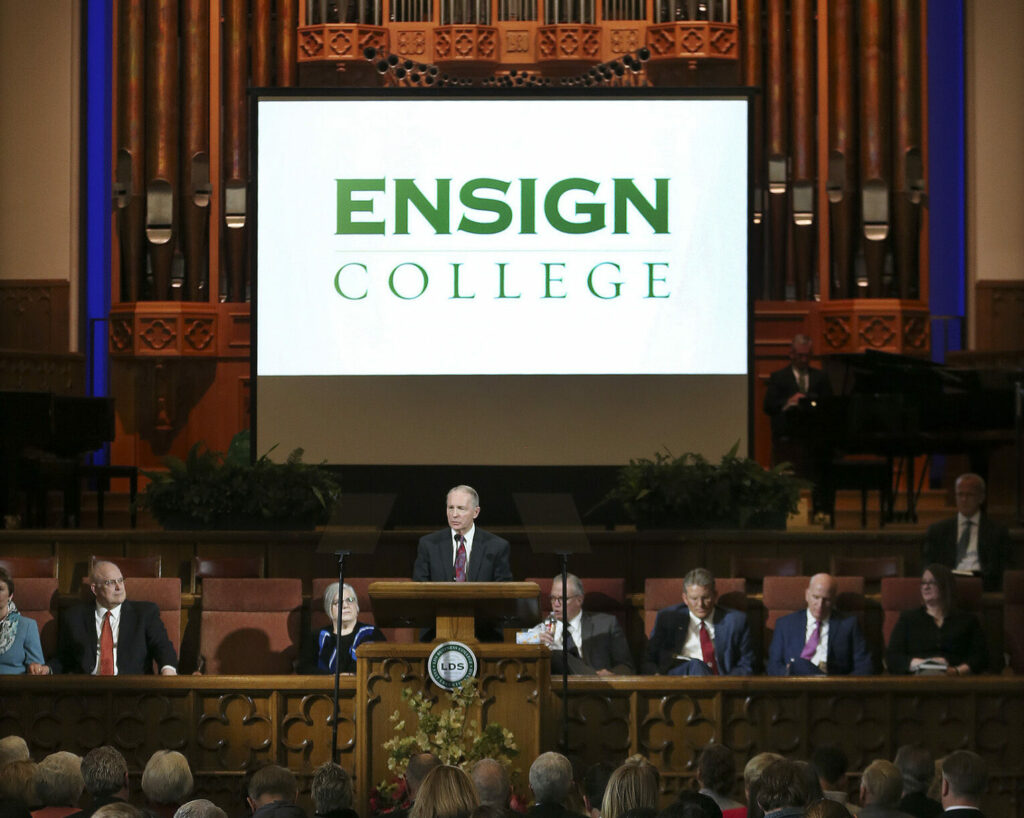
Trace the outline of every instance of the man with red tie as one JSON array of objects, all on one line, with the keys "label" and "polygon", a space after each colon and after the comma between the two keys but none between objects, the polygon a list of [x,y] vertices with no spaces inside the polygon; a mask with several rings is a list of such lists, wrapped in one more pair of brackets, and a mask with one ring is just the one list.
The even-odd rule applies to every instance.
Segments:
[{"label": "man with red tie", "polygon": [[447,493],[446,506],[449,528],[426,535],[419,540],[412,577],[413,581],[448,581],[465,582],[513,581],[509,564],[509,542],[475,526],[475,520],[480,513],[479,496],[473,487],[459,484]]},{"label": "man with red tie", "polygon": [[177,657],[154,603],[127,600],[125,580],[119,568],[113,562],[99,561],[93,565],[90,586],[95,598],[95,604],[83,603],[70,608],[61,619],[57,655],[48,662],[51,673],[75,673],[97,675],[121,675],[151,673],[154,662],[162,675],[176,675]]},{"label": "man with red tie", "polygon": [[841,613],[834,609],[838,588],[835,578],[825,572],[811,577],[805,596],[807,608],[780,618],[776,623],[766,668],[767,674],[775,676],[844,675],[870,675],[873,671],[872,659],[855,616]]},{"label": "man with red tie", "polygon": [[714,575],[706,569],[696,567],[683,578],[683,602],[659,612],[648,643],[643,669],[647,674],[690,675],[752,675],[754,658],[748,621],[744,613],[718,606]]}]

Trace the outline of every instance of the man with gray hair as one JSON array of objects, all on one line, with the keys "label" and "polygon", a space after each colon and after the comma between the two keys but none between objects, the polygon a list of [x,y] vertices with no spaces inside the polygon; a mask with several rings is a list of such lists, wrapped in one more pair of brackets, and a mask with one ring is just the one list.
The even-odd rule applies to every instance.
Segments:
[{"label": "man with gray hair", "polygon": [[635,673],[632,656],[622,628],[615,616],[605,613],[583,611],[584,589],[578,577],[568,573],[566,580],[567,594],[563,601],[562,575],[558,575],[552,579],[550,602],[555,621],[552,628],[541,628],[539,633],[540,643],[548,646],[552,651],[551,670],[553,674],[563,672],[562,635],[563,603],[569,632],[567,661],[569,674],[608,676]]},{"label": "man with gray hair", "polygon": [[942,765],[941,802],[944,809],[943,818],[986,818],[980,808],[982,799],[988,784],[987,767],[985,761],[976,753],[966,750],[958,750],[943,758]]},{"label": "man with gray hair", "polygon": [[503,811],[507,811],[509,807],[511,791],[509,775],[504,765],[492,758],[484,758],[475,763],[471,772],[471,776],[480,804],[493,806]]},{"label": "man with gray hair", "polygon": [[925,747],[918,745],[902,745],[897,752],[893,762],[902,774],[902,797],[898,805],[899,809],[916,818],[936,818],[942,814],[942,807],[939,802],[928,797],[927,792],[935,776],[935,767],[932,753]]},{"label": "man with gray hair", "polygon": [[682,602],[659,612],[648,643],[643,669],[645,674],[692,675],[749,675],[753,673],[754,657],[748,621],[744,613],[718,606],[714,575],[705,568],[694,568],[683,578]]},{"label": "man with gray hair", "polygon": [[121,675],[151,673],[155,662],[161,675],[176,675],[177,657],[160,617],[158,607],[152,602],[128,600],[125,580],[117,564],[101,560],[94,563],[89,584],[95,598],[94,603],[82,603],[69,608],[61,618],[57,653],[45,667],[52,673],[72,673],[98,675]]},{"label": "man with gray hair", "polygon": [[564,806],[572,784],[573,778],[572,765],[565,756],[555,752],[547,752],[540,755],[532,764],[529,771],[529,785],[534,794],[535,804],[526,813],[527,818],[578,818]]},{"label": "man with gray hair", "polygon": [[458,485],[449,490],[446,499],[447,528],[424,536],[419,541],[412,577],[413,581],[500,582],[512,581],[513,577],[509,563],[509,542],[474,525],[480,511],[479,496],[475,489],[466,485]]},{"label": "man with gray hair", "polygon": [[912,818],[897,808],[902,792],[902,775],[897,767],[893,763],[883,759],[877,759],[867,766],[862,775],[859,790],[862,807],[858,814],[862,818]]},{"label": "man with gray hair", "polygon": [[353,795],[353,785],[348,772],[334,762],[326,762],[315,770],[311,785],[311,795],[315,809],[315,814],[321,818],[359,818],[352,809]]},{"label": "man with gray hair", "polygon": [[298,790],[297,780],[294,773],[280,765],[269,764],[255,772],[249,782],[247,801],[253,812],[253,818],[306,818],[305,812],[294,803]]},{"label": "man with gray hair", "polygon": [[78,810],[78,803],[84,789],[84,781],[81,770],[82,757],[70,752],[61,751],[46,756],[38,765],[35,775],[35,788],[43,809],[35,811],[35,818],[60,818]]},{"label": "man with gray hair", "polygon": [[181,805],[174,814],[173,818],[227,818],[225,811],[207,799],[195,799]]},{"label": "man with gray hair", "polygon": [[30,760],[30,753],[27,743],[23,737],[16,735],[10,735],[0,739],[0,766],[12,761],[26,761]]},{"label": "man with gray hair", "polygon": [[112,746],[105,745],[90,750],[82,760],[80,769],[85,789],[93,799],[90,808],[72,814],[71,818],[89,818],[99,809],[105,805],[128,801],[128,771],[127,764],[121,753]]}]

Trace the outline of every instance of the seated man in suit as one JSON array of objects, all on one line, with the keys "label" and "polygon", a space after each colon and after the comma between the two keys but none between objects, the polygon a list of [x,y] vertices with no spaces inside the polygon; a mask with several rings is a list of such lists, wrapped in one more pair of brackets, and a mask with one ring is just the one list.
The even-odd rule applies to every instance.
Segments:
[{"label": "seated man in suit", "polygon": [[775,676],[840,675],[870,675],[873,671],[872,660],[856,618],[834,610],[838,587],[835,578],[825,573],[812,576],[805,594],[807,608],[782,617],[776,622],[766,669],[767,674]]},{"label": "seated man in suit", "polygon": [[985,818],[980,808],[982,799],[987,787],[988,779],[986,763],[978,754],[968,750],[958,750],[946,756],[942,763],[941,801],[944,811],[943,818]]},{"label": "seated man in suit", "polygon": [[513,580],[509,564],[509,542],[475,526],[475,520],[480,513],[479,497],[474,488],[464,485],[453,487],[448,493],[446,503],[449,528],[426,535],[419,540],[412,577],[413,581],[500,582]]},{"label": "seated man in suit", "polygon": [[[566,583],[565,614],[569,628],[568,655],[568,670],[570,674],[609,676],[620,674],[631,674],[635,672],[632,656],[623,631],[616,617],[610,614],[583,612],[584,589],[578,577],[568,573]],[[555,621],[551,629],[541,628],[539,641],[552,649],[551,674],[562,673],[562,620],[563,612],[562,577],[559,573],[552,581],[550,601]]]},{"label": "seated man in suit", "polygon": [[955,494],[958,513],[955,517],[931,525],[927,532],[923,552],[924,564],[939,563],[957,570],[981,575],[985,591],[1001,591],[1003,572],[1007,565],[1010,549],[1008,529],[992,520],[981,509],[987,495],[985,481],[978,474],[966,473],[958,477],[955,484]]},{"label": "seated man in suit", "polygon": [[690,571],[683,579],[683,602],[659,612],[647,648],[643,671],[648,674],[689,675],[750,675],[753,671],[753,652],[748,621],[743,613],[716,606],[715,578],[707,569],[697,568]]},{"label": "seated man in suit", "polygon": [[57,655],[49,661],[48,666],[51,673],[75,673],[97,675],[118,675],[150,673],[154,662],[162,675],[176,675],[177,658],[155,604],[150,602],[127,600],[125,581],[119,568],[113,562],[99,561],[93,567],[90,586],[95,598],[94,604],[82,603],[68,609],[61,618]]}]

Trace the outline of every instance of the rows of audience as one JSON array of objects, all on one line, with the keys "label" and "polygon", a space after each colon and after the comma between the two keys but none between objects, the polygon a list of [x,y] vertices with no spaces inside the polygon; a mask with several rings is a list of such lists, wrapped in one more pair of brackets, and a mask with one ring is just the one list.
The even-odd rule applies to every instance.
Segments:
[{"label": "rows of audience", "polygon": [[[397,818],[533,818],[846,818],[853,814],[865,818],[984,818],[980,805],[988,784],[984,759],[969,750],[958,750],[935,762],[927,748],[909,745],[900,748],[894,760],[876,759],[865,767],[851,797],[847,758],[839,747],[822,746],[806,761],[788,759],[768,751],[753,756],[745,765],[740,783],[733,750],[713,742],[700,750],[694,786],[671,796],[655,767],[638,755],[618,765],[597,762],[577,775],[569,758],[553,751],[540,754],[528,769],[529,797],[514,792],[508,767],[494,759],[481,759],[466,769],[445,765],[430,752],[410,757],[401,783],[404,800],[387,811],[369,813]],[[33,763],[25,739],[10,735],[0,740],[0,818],[228,818],[228,813],[208,799],[198,798],[187,758],[177,751],[157,750],[148,761],[141,777],[141,793],[130,793],[127,762],[113,746],[99,746],[83,757],[62,750]],[[295,773],[269,763],[245,774],[242,796],[231,818],[310,818],[297,801],[299,794]],[[353,781],[342,767],[329,761],[315,770],[309,791],[315,818],[362,818],[354,809]]]}]

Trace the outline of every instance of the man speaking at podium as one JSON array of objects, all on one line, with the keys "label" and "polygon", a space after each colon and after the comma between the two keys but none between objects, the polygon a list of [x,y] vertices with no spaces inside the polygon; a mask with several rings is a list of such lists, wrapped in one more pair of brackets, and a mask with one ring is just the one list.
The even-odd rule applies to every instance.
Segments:
[{"label": "man speaking at podium", "polygon": [[412,577],[413,581],[504,582],[513,580],[509,564],[509,542],[475,526],[475,520],[480,513],[479,494],[470,486],[460,485],[449,490],[446,501],[448,528],[426,535],[419,540],[417,554]]}]

